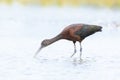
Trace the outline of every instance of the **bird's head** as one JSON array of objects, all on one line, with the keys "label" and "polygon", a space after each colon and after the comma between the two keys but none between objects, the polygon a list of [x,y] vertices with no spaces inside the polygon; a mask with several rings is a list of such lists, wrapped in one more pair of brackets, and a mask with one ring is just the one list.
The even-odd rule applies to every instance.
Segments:
[{"label": "bird's head", "polygon": [[50,43],[49,39],[46,39],[41,42],[41,46],[37,51],[34,56],[35,58],[36,56],[41,50],[42,49],[50,44]]},{"label": "bird's head", "polygon": [[46,39],[42,41],[41,44],[41,49],[49,45],[49,39]]}]

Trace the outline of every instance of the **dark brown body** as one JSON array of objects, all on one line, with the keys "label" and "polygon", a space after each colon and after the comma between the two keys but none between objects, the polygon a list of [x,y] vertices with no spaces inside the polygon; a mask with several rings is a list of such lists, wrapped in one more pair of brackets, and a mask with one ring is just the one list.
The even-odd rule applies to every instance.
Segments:
[{"label": "dark brown body", "polygon": [[[100,30],[102,27],[98,26],[97,27],[96,29],[93,28],[97,26],[95,25],[81,24],[73,24],[68,26],[59,34],[62,35],[63,40],[64,39],[70,40],[76,42],[74,41],[79,41],[80,42],[85,38],[90,35]],[[91,27],[92,25],[93,29]]]},{"label": "dark brown body", "polygon": [[67,26],[60,34],[60,35],[64,36],[61,38],[73,41],[80,41],[81,43],[82,39],[79,35],[74,34],[76,33],[75,32],[80,30],[82,28],[82,24],[74,24]]},{"label": "dark brown body", "polygon": [[96,32],[101,31],[102,27],[100,26],[95,25],[83,24],[73,24],[68,26],[64,29],[63,30],[59,35],[58,35],[50,39],[46,39],[42,41],[41,46],[36,53],[36,56],[40,50],[45,47],[61,39],[66,39],[72,41],[73,41],[74,45],[74,52],[72,56],[71,57],[76,53],[76,46],[75,45],[76,41],[79,41],[80,43],[80,60],[81,58],[82,52],[82,48],[81,43],[83,39],[84,39],[88,36]]}]

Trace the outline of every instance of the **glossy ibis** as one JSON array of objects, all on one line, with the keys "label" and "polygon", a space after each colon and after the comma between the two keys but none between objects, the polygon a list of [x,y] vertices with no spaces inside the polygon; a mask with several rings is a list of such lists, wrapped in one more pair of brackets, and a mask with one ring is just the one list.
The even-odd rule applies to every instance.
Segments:
[{"label": "glossy ibis", "polygon": [[82,49],[81,43],[87,36],[91,35],[96,32],[102,31],[102,27],[97,25],[83,24],[72,24],[68,26],[62,31],[62,32],[53,38],[49,39],[46,39],[42,41],[41,46],[36,53],[35,56],[38,54],[41,49],[57,41],[61,39],[64,39],[72,41],[74,45],[74,52],[71,56],[71,57],[75,55],[76,51],[76,45],[75,44],[77,40],[80,44],[80,59],[81,61]]}]

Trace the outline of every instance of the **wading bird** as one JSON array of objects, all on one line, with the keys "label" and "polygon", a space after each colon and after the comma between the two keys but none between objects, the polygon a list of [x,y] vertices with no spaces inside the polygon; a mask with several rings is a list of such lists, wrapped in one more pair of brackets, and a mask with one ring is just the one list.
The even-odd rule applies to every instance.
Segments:
[{"label": "wading bird", "polygon": [[71,57],[75,55],[76,51],[76,45],[75,44],[77,40],[80,44],[80,60],[83,60],[81,59],[82,53],[82,48],[81,43],[87,36],[91,35],[96,32],[102,31],[102,27],[97,25],[82,24],[72,24],[68,26],[62,31],[62,32],[55,37],[50,39],[46,39],[41,42],[41,46],[36,53],[35,56],[38,54],[41,49],[57,41],[61,39],[64,39],[72,41],[74,45],[74,52],[71,56]]}]

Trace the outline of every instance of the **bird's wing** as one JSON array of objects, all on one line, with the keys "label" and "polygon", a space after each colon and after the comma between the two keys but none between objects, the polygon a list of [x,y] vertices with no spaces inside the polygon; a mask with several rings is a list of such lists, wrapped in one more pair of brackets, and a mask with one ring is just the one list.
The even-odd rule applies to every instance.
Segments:
[{"label": "bird's wing", "polygon": [[75,32],[75,34],[80,36],[80,37],[84,39],[87,35],[88,34],[87,31],[87,26],[85,26]]}]

